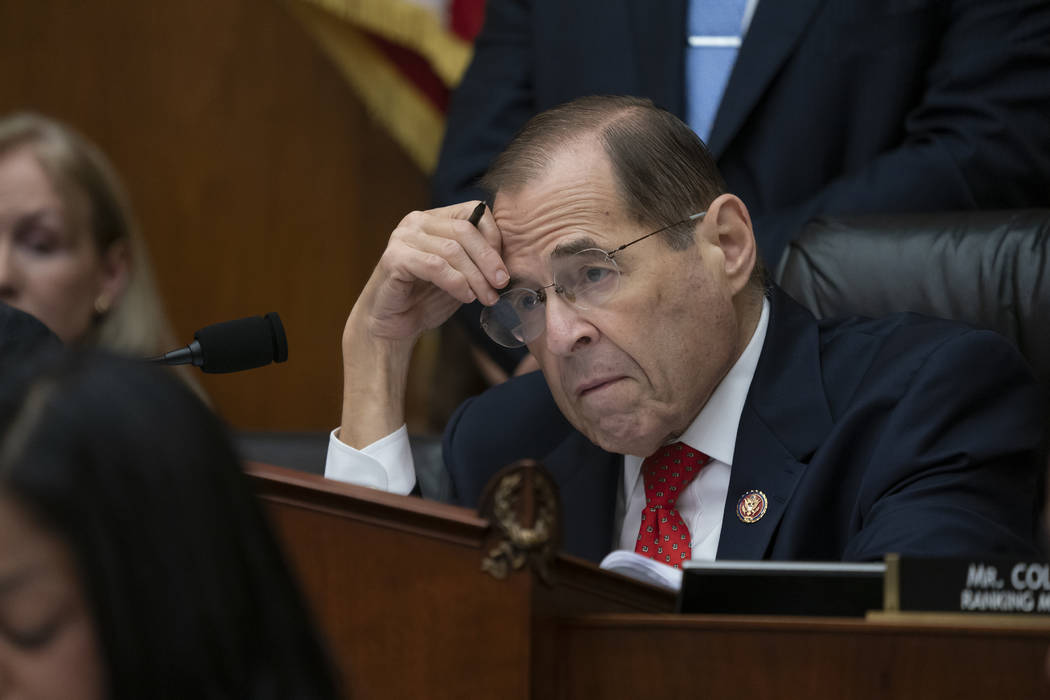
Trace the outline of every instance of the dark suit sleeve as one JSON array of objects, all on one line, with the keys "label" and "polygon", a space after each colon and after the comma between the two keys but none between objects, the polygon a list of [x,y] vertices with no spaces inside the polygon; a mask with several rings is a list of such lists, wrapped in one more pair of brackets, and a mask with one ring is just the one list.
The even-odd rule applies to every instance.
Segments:
[{"label": "dark suit sleeve", "polygon": [[871,466],[864,475],[856,534],[848,542],[843,558],[849,560],[879,559],[887,552],[965,556],[1008,554],[1030,555],[1034,553],[1034,525],[1039,500],[1041,465],[1038,456],[1045,420],[1040,396],[1023,360],[1012,346],[996,334],[973,330],[944,343],[916,369],[909,387],[874,434],[879,436]]},{"label": "dark suit sleeve", "polygon": [[442,445],[442,454],[458,504],[476,508],[484,486],[502,468],[515,461],[526,458],[542,460],[574,431],[558,409],[541,372],[535,371],[506,381],[463,403],[456,411],[445,428]]},{"label": "dark suit sleeve", "polygon": [[536,110],[533,92],[533,63],[531,25],[531,8],[529,0],[488,0],[484,25],[475,42],[474,57],[452,99],[447,117],[446,134],[432,182],[432,198],[436,207],[471,199],[479,199],[484,195],[476,186],[477,180]]},{"label": "dark suit sleeve", "polygon": [[[927,211],[978,208],[1009,208],[1046,204],[1050,198],[1050,116],[1050,4],[1046,0],[961,0],[944,4],[946,30],[939,42],[939,51],[926,74],[926,91],[904,122],[898,145],[832,181],[810,199],[788,209],[772,210],[755,218],[766,262],[774,265],[789,242],[799,234],[807,221],[815,215],[888,211]],[[894,90],[893,85],[879,85],[873,89]]]}]

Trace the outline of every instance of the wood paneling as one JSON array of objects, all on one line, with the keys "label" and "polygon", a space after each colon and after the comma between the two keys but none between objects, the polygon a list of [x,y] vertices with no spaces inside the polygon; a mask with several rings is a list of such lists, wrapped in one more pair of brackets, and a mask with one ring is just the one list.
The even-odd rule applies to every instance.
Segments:
[{"label": "wood paneling", "polygon": [[489,551],[489,523],[469,509],[376,491],[266,465],[249,464],[249,472],[254,489],[265,505],[353,698],[489,699],[520,700],[543,697],[533,692],[532,661],[553,645],[532,630],[542,620],[572,612],[666,612],[672,610],[675,598],[670,593],[599,571],[592,564],[563,556],[550,563],[550,584],[541,582],[527,567],[499,581],[483,571],[481,563]]},{"label": "wood paneling", "polygon": [[1050,693],[1044,665],[1050,640],[1050,627],[1003,626],[974,615],[966,622],[931,624],[822,618],[640,615],[596,615],[560,619],[549,629],[547,665],[537,670],[538,697],[552,700],[657,697],[740,698],[804,698],[808,700],[884,700],[890,698],[1040,698]]},{"label": "wood paneling", "polygon": [[277,0],[116,0],[78,4],[61,0],[0,0],[0,112],[29,108],[67,121],[103,148],[123,176],[151,251],[166,302],[178,335],[188,341],[196,328],[217,321],[276,310],[282,315],[289,338],[289,363],[235,375],[204,376],[204,384],[220,412],[237,428],[298,430],[325,429],[338,423],[341,376],[339,341],[346,314],[383,248],[388,233],[405,212],[427,206],[426,179],[372,120],[331,63]]}]

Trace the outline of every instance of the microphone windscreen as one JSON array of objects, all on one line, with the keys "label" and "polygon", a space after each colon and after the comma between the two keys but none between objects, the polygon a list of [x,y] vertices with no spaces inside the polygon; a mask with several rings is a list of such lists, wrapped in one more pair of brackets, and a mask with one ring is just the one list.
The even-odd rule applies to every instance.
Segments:
[{"label": "microphone windscreen", "polygon": [[276,313],[271,312],[265,316],[255,316],[214,324],[198,330],[194,336],[200,346],[203,361],[201,365],[202,371],[210,373],[227,373],[260,367],[275,362],[284,362],[287,358],[287,342],[283,327]]},{"label": "microphone windscreen", "polygon": [[281,320],[276,312],[269,312],[265,316],[271,327],[274,346],[274,354],[273,361],[277,363],[285,362],[288,357],[288,346],[285,331]]}]

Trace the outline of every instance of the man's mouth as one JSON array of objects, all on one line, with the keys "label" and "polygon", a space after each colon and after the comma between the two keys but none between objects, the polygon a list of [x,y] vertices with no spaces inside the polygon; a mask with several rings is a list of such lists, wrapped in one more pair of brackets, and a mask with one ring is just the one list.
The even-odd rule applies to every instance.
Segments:
[{"label": "man's mouth", "polygon": [[577,397],[581,398],[589,394],[595,393],[609,386],[623,378],[620,376],[610,376],[589,380],[578,385],[576,392]]}]

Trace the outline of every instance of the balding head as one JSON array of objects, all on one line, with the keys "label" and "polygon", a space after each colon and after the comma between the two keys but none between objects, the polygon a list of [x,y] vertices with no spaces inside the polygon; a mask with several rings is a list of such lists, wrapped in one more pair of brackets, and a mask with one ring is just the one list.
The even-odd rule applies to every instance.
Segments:
[{"label": "balding head", "polygon": [[[598,141],[609,159],[625,211],[635,223],[655,229],[682,220],[684,215],[705,210],[715,198],[727,190],[715,163],[701,140],[680,120],[645,99],[613,96],[592,96],[580,98],[540,114],[531,119],[504,152],[498,157],[480,183],[493,197],[501,191],[516,191],[543,175],[561,152],[571,145],[592,139]],[[687,226],[669,230],[663,237],[676,250],[691,245],[691,228]]]}]

